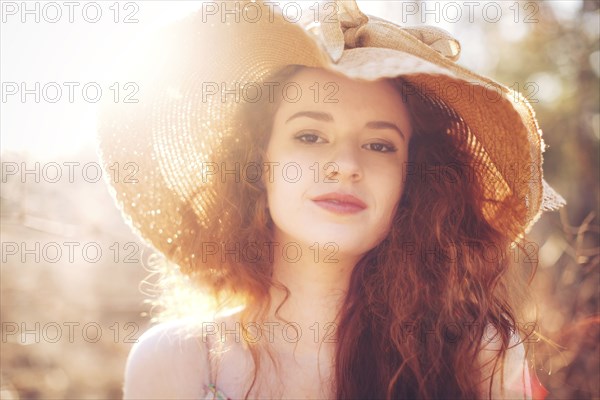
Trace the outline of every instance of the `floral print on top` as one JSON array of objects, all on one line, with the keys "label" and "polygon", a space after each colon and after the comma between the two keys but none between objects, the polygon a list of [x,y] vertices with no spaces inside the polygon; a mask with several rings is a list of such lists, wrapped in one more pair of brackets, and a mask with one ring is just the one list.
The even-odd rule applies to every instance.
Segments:
[{"label": "floral print on top", "polygon": [[204,387],[207,392],[207,394],[203,400],[231,400],[228,396],[219,389],[217,388],[215,384],[211,383],[207,386],[205,385]]}]

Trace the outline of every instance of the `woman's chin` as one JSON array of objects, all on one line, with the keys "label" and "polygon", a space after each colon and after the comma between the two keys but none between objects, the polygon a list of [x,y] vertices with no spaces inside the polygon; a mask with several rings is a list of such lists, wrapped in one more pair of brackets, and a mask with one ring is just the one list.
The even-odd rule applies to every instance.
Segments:
[{"label": "woman's chin", "polygon": [[377,243],[371,243],[365,240],[364,232],[359,230],[351,232],[347,230],[343,232],[334,230],[330,231],[322,230],[313,234],[300,237],[294,241],[298,244],[307,248],[309,252],[315,256],[315,261],[330,262],[337,262],[331,260],[336,260],[360,257],[377,245]]}]

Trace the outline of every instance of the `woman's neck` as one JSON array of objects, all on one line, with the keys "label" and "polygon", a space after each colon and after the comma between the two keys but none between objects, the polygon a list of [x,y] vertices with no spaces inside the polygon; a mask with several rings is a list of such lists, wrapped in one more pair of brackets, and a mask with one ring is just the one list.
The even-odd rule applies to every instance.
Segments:
[{"label": "woman's neck", "polygon": [[[285,347],[293,346],[296,353],[304,351],[309,352],[322,345],[334,343],[337,332],[338,313],[347,293],[351,274],[360,257],[343,255],[332,247],[328,249],[323,246],[317,250],[316,245],[304,245],[298,242],[285,241],[282,235],[278,235],[279,243],[294,243],[288,246],[288,251],[275,251],[273,267],[273,280],[287,286],[290,293],[286,301],[281,305],[286,296],[286,291],[273,285],[270,291],[272,301],[268,319],[276,324],[276,332],[282,334],[274,338],[274,344]],[[298,335],[294,329],[298,328]]]}]

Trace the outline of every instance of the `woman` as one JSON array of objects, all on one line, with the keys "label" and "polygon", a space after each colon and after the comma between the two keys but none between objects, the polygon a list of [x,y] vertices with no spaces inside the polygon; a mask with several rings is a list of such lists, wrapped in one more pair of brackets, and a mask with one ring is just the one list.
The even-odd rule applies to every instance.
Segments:
[{"label": "woman", "polygon": [[[143,61],[169,60],[140,82],[152,82],[152,89],[137,106],[110,108],[101,145],[106,165],[131,156],[139,167],[139,186],[113,182],[120,205],[139,233],[180,270],[194,290],[211,294],[220,313],[208,321],[198,316],[156,326],[143,336],[129,357],[125,382],[125,398],[388,398],[531,398],[530,380],[523,344],[521,303],[524,283],[509,254],[511,244],[520,240],[542,211],[561,204],[561,199],[541,179],[542,142],[529,104],[510,90],[453,64],[458,56],[458,42],[437,30],[409,31],[361,13],[352,2],[338,2],[334,19],[323,18],[315,31],[303,21],[301,29],[281,16],[231,24],[210,24],[200,14],[179,23],[159,38],[166,41],[158,56],[143,55]],[[198,54],[214,55],[219,68],[198,64]],[[527,166],[515,177],[507,169],[520,161]],[[269,10],[265,4],[251,2],[245,6]],[[202,38],[202,52],[193,37]]]}]

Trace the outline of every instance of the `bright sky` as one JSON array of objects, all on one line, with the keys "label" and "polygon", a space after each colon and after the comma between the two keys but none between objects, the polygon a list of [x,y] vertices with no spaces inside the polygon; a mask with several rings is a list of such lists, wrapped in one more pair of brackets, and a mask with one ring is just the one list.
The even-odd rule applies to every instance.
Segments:
[{"label": "bright sky", "polygon": [[[36,23],[34,14],[26,15],[26,23],[22,23],[21,2],[2,1],[2,10],[0,71],[2,84],[2,94],[0,126],[2,151],[26,151],[38,158],[51,158],[59,155],[74,154],[85,144],[91,142],[95,131],[96,105],[92,102],[97,82],[102,90],[102,96],[112,95],[110,78],[106,65],[119,51],[126,38],[137,35],[183,16],[199,6],[198,2],[187,1],[175,2],[152,1],[120,3],[118,19],[120,23],[114,22],[116,8],[109,9],[116,2],[108,1],[97,2],[102,13],[98,23],[88,23],[83,17],[96,18],[96,7],[90,6],[83,14],[83,7],[91,2],[79,2],[80,6],[73,8],[73,23],[69,23],[69,8],[62,2],[53,2],[59,5],[62,16],[57,23],[46,22],[57,17],[57,8],[47,7],[44,15],[44,6],[52,2],[39,2],[40,23]],[[22,81],[26,83],[26,89],[34,89],[37,81],[40,87],[39,93],[45,94],[37,104],[34,94],[27,95],[24,104],[20,98]],[[77,82],[80,86],[73,86],[73,103],[69,98],[69,82]],[[59,101],[52,103],[43,99],[54,99],[57,95],[57,87],[63,91]],[[138,19],[138,23],[122,23],[127,16]],[[91,82],[87,89],[88,101],[83,97],[83,86]],[[10,15],[15,10],[7,3],[14,3],[18,9],[16,15]],[[33,11],[35,2],[26,2]]]},{"label": "bright sky", "polygon": [[[96,84],[103,90],[102,96],[112,95],[110,77],[106,64],[115,56],[128,37],[139,35],[180,18],[201,7],[201,1],[121,1],[75,2],[76,6],[71,9],[62,1],[53,2],[43,1],[1,1],[2,18],[0,37],[0,80],[2,84],[2,97],[0,105],[0,144],[2,151],[26,151],[36,158],[51,158],[62,155],[75,154],[82,146],[91,142],[95,132],[96,105],[83,97],[82,87],[89,82],[87,94],[93,98]],[[417,2],[395,2],[393,15],[386,15],[390,2],[358,0],[358,4],[365,13],[394,19],[401,24],[402,11],[407,14]],[[20,96],[23,81],[26,89],[34,89],[37,81],[40,86],[39,93],[45,94],[37,104],[34,94],[27,94],[23,103]],[[552,2],[563,12],[567,13],[579,7],[579,1]],[[437,25],[453,33],[456,24],[445,22],[443,17]],[[73,87],[74,101],[70,103],[68,82],[78,82],[78,86]],[[36,12],[24,15],[23,4],[31,11],[38,7],[39,23],[35,22]],[[97,23],[88,22],[83,18],[95,19],[98,7],[102,12]],[[63,95],[55,104],[44,100],[56,98],[59,87]],[[420,9],[408,25],[419,24]],[[123,23],[128,16],[139,21],[138,23]],[[446,15],[452,15],[453,10],[447,8]],[[281,6],[292,0],[280,1]],[[512,25],[513,34],[519,34]],[[55,23],[48,22],[55,19],[59,21]],[[313,0],[303,2],[313,4]],[[73,21],[69,22],[71,12]],[[482,16],[476,12],[475,17]]]}]

